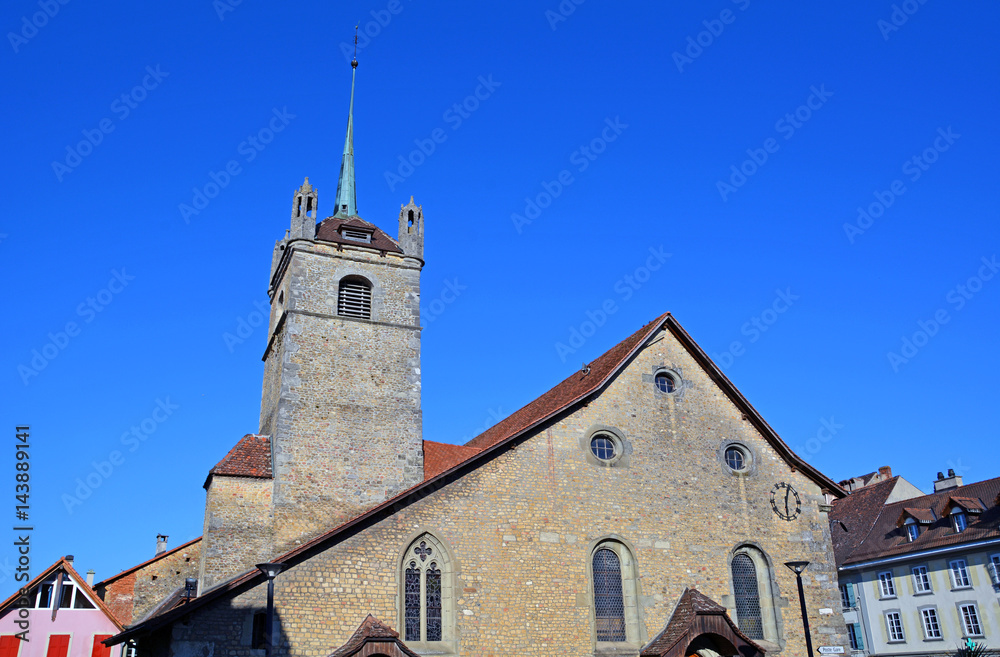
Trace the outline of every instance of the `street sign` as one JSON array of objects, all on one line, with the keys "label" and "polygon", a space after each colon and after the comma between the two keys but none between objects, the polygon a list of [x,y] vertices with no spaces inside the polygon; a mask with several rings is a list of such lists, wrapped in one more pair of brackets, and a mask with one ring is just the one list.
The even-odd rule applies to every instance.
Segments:
[{"label": "street sign", "polygon": [[820,654],[844,654],[845,650],[843,646],[819,646],[818,650]]}]

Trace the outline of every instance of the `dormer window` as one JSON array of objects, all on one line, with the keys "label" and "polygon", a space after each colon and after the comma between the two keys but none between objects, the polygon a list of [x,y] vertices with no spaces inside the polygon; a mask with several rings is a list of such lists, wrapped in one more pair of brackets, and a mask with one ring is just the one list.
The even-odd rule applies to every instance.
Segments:
[{"label": "dormer window", "polygon": [[951,516],[953,528],[956,533],[961,533],[967,528],[968,524],[967,516],[965,511],[959,507],[955,507],[951,512]]},{"label": "dormer window", "polygon": [[907,536],[908,541],[911,542],[915,541],[919,536],[920,532],[919,525],[911,518],[906,521],[905,528]]},{"label": "dormer window", "polygon": [[346,239],[364,243],[371,243],[372,233],[362,229],[347,227],[346,226],[341,228],[341,236]]}]

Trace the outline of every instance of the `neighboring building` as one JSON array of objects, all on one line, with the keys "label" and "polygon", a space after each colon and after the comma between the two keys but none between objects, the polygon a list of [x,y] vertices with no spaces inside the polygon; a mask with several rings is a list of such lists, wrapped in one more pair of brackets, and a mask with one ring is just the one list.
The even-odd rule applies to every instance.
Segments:
[{"label": "neighboring building", "polygon": [[83,580],[72,567],[73,557],[68,556],[56,562],[0,605],[0,657],[120,657],[125,646],[110,648],[101,643],[121,631],[123,626],[93,591],[88,581]]},{"label": "neighboring building", "polygon": [[[421,415],[420,276],[423,265],[424,215],[412,198],[399,212],[397,240],[356,215],[351,110],[334,214],[317,224],[318,191],[307,181],[293,193],[291,228],[275,246],[269,287],[272,309],[268,330],[259,429],[245,437],[208,473],[198,597],[178,607],[169,600],[110,642],[136,641],[141,656],[258,655],[268,629],[274,630],[277,655],[637,656],[806,655],[796,577],[785,562],[810,561],[802,581],[814,646],[846,647],[827,511],[843,489],[793,453],[669,312],[655,319],[528,405],[461,447],[423,440]],[[266,582],[254,564],[270,561],[285,564],[275,583],[275,626],[265,628]],[[482,363],[470,375],[476,381],[490,381]]]},{"label": "neighboring building", "polygon": [[934,494],[924,495],[900,477],[883,478],[860,487],[846,497],[835,502],[830,518],[845,617],[852,646],[857,654],[902,656],[953,655],[967,637],[996,649],[1000,643],[1000,478],[962,486],[962,479],[949,470],[947,478],[939,472]]},{"label": "neighboring building", "polygon": [[122,624],[127,626],[141,620],[165,600],[183,591],[187,578],[197,578],[201,552],[201,537],[194,539],[172,549],[167,549],[167,535],[157,535],[156,553],[153,558],[121,572],[94,585],[95,591]]}]

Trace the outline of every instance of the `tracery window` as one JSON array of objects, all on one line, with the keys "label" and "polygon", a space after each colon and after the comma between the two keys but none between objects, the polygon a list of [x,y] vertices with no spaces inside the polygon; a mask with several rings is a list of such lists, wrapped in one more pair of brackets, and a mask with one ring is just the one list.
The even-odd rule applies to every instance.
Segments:
[{"label": "tracery window", "polygon": [[401,611],[402,639],[417,646],[450,640],[447,622],[451,609],[450,558],[439,541],[430,534],[424,534],[411,543],[404,554],[401,577]]}]

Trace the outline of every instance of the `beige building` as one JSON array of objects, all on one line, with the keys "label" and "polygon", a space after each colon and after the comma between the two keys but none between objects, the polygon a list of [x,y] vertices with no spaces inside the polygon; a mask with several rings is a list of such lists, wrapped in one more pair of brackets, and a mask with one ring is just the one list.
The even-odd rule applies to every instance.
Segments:
[{"label": "beige building", "polygon": [[528,405],[461,447],[424,440],[421,417],[420,275],[423,264],[424,214],[412,200],[400,209],[396,239],[358,216],[354,191],[351,113],[334,214],[317,224],[318,191],[307,182],[293,193],[292,227],[274,248],[269,291],[272,302],[259,427],[245,436],[209,474],[197,597],[179,599],[112,640],[136,642],[140,655],[261,655],[266,635],[266,580],[253,564],[276,561],[285,567],[275,580],[274,655],[661,655],[670,657],[775,654],[805,657],[807,648],[795,574],[784,563],[810,561],[803,575],[804,599],[813,645],[843,651],[848,644],[839,598],[828,514],[830,501],[845,494],[838,485],[794,454],[669,312],[655,319]]}]

